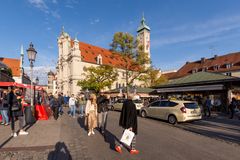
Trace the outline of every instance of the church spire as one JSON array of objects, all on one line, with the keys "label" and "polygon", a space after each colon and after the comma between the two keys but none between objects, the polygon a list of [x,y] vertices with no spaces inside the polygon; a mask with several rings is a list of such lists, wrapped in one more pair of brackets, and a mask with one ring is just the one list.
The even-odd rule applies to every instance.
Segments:
[{"label": "church spire", "polygon": [[142,19],[140,23],[140,26],[138,27],[137,32],[139,32],[144,29],[148,30],[149,32],[150,30],[150,28],[145,22],[144,12],[143,11]]}]

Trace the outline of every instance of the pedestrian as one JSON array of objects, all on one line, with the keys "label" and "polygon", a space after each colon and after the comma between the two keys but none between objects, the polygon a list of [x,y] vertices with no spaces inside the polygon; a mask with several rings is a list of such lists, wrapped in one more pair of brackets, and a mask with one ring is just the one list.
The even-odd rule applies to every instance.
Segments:
[{"label": "pedestrian", "polygon": [[212,106],[210,97],[208,96],[204,104],[204,116],[206,116],[207,114],[208,111],[208,116],[209,118],[211,115],[211,106]]},{"label": "pedestrian", "polygon": [[86,104],[86,112],[88,123],[88,135],[89,137],[92,133],[94,136],[95,132],[94,134],[94,128],[98,127],[97,126],[97,109],[96,96],[95,94],[91,94],[89,99]]},{"label": "pedestrian", "polygon": [[231,102],[229,106],[230,112],[230,118],[231,120],[234,116],[235,110],[237,107],[237,100],[233,97]]},{"label": "pedestrian", "polygon": [[101,91],[100,94],[98,98],[97,99],[97,103],[98,109],[97,107],[98,117],[98,126],[99,130],[102,134],[103,136],[106,128],[107,123],[108,109],[108,105],[109,101],[106,97]]},{"label": "pedestrian", "polygon": [[[137,125],[138,127],[137,120],[137,113],[136,106],[132,100],[134,96],[130,94],[128,97],[128,99],[124,101],[120,117],[119,124],[124,130],[127,129],[135,133],[135,135],[132,141],[130,148],[130,154],[137,154],[140,152],[135,148],[136,142],[136,136],[138,132],[137,131]],[[120,153],[122,153],[122,150],[123,144],[121,143],[115,146],[115,150]]]},{"label": "pedestrian", "polygon": [[58,97],[59,105],[59,115],[62,115],[63,113],[64,100],[63,93],[59,93]]},{"label": "pedestrian", "polygon": [[80,117],[83,117],[84,116],[84,112],[86,104],[86,99],[84,95],[82,95],[79,100],[80,110]]},{"label": "pedestrian", "polygon": [[51,108],[53,112],[53,116],[55,120],[57,120],[59,115],[59,111],[60,103],[59,105],[58,95],[56,94],[53,96],[51,96],[50,105]]},{"label": "pedestrian", "polygon": [[75,99],[74,94],[72,94],[70,99],[69,100],[70,114],[73,118],[75,118],[76,112],[76,97]]},{"label": "pedestrian", "polygon": [[11,88],[11,89],[7,96],[7,100],[9,107],[10,116],[11,120],[11,125],[12,135],[13,137],[17,137],[17,133],[15,131],[15,118],[17,118],[19,122],[19,129],[20,127],[19,135],[28,135],[28,132],[24,131],[23,127],[24,123],[24,119],[23,117],[24,111],[23,113],[22,103],[21,94],[17,89],[13,88]]},{"label": "pedestrian", "polygon": [[4,89],[2,97],[0,99],[0,109],[2,117],[2,120],[1,125],[3,125],[8,126],[9,124],[9,115],[8,117],[9,106],[7,100],[7,91],[5,90]]}]

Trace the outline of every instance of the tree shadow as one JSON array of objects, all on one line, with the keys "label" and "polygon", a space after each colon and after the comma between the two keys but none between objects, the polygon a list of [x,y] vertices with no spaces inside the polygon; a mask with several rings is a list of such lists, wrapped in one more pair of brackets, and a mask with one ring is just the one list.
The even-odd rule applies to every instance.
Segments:
[{"label": "tree shadow", "polygon": [[55,146],[55,150],[50,152],[48,155],[48,160],[72,160],[72,157],[67,147],[64,142],[57,142],[57,144]]}]

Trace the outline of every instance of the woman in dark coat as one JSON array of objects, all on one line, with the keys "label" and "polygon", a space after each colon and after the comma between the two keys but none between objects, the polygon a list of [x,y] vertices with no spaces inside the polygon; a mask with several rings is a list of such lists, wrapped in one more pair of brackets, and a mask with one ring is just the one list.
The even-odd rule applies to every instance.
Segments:
[{"label": "woman in dark coat", "polygon": [[19,121],[19,126],[20,130],[19,135],[28,135],[28,132],[27,132],[23,130],[24,124],[23,111],[22,104],[21,93],[16,89],[11,89],[11,90],[8,94],[7,98],[9,107],[9,110],[11,121],[12,136],[15,137],[17,137],[17,133],[15,131],[15,119],[16,117]]},{"label": "woman in dark coat", "polygon": [[[124,101],[120,117],[119,124],[119,125],[125,129],[128,129],[135,133],[135,135],[132,141],[131,146],[130,153],[133,154],[138,154],[139,152],[139,151],[135,149],[136,141],[136,136],[138,132],[137,131],[137,114],[136,105],[132,102],[133,95],[129,95],[128,99],[125,101]],[[122,152],[122,144],[115,146],[116,151],[120,153]]]}]

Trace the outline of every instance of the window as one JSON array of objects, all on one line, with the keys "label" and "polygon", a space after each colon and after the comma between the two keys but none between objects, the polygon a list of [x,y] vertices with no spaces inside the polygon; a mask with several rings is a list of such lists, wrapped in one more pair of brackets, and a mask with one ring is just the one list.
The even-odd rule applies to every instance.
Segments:
[{"label": "window", "polygon": [[231,72],[227,72],[226,75],[228,76],[232,76],[232,73]]},{"label": "window", "polygon": [[100,64],[101,66],[102,62],[102,56],[99,54],[97,57],[97,64]]},{"label": "window", "polygon": [[168,107],[169,105],[169,101],[161,101],[160,106],[161,107]]},{"label": "window", "polygon": [[194,73],[198,72],[198,69],[194,69],[193,68],[192,73]]},{"label": "window", "polygon": [[214,70],[219,70],[220,68],[220,66],[219,65],[215,65],[214,68]]},{"label": "window", "polygon": [[200,107],[195,103],[184,103],[184,106],[189,109],[195,109]]},{"label": "window", "polygon": [[232,64],[226,64],[226,68],[228,69],[232,67]]},{"label": "window", "polygon": [[155,101],[157,102],[154,102],[149,106],[154,107],[159,107],[160,101]]}]

